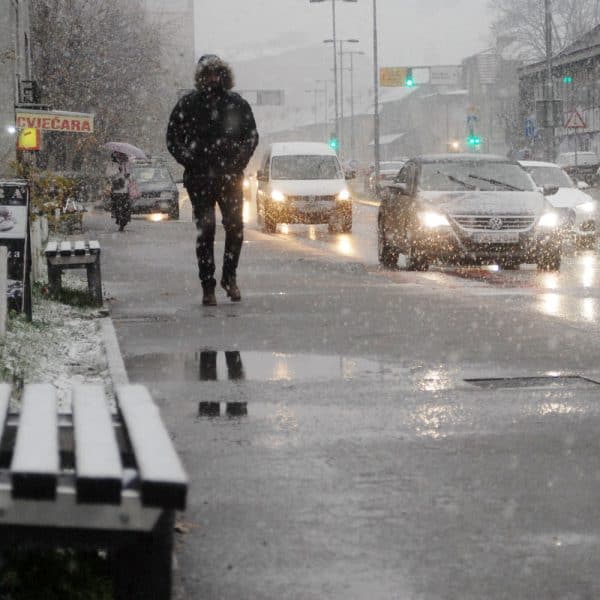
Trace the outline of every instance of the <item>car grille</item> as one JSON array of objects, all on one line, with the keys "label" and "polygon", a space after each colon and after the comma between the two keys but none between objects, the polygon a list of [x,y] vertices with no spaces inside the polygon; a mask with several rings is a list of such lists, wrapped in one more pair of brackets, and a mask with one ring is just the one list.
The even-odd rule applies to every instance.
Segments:
[{"label": "car grille", "polygon": [[527,230],[534,224],[535,216],[531,215],[494,215],[490,216],[472,215],[452,215],[452,218],[461,228],[473,230]]},{"label": "car grille", "polygon": [[314,202],[320,201],[335,202],[335,195],[315,195],[313,196],[288,196],[289,200],[293,202],[299,201],[303,201]]},{"label": "car grille", "polygon": [[157,192],[142,192],[142,197],[147,198],[160,198],[161,194],[161,192],[159,191]]}]

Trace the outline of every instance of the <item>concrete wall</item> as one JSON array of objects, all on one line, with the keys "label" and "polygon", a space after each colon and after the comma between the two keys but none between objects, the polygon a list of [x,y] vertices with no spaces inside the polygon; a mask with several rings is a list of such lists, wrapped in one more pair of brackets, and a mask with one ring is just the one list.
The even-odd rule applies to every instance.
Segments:
[{"label": "concrete wall", "polygon": [[29,0],[3,0],[0,4],[0,177],[7,174],[9,163],[15,159],[15,136],[7,131],[7,127],[14,126],[14,107],[18,97],[18,80],[31,79],[31,65],[29,15]]}]

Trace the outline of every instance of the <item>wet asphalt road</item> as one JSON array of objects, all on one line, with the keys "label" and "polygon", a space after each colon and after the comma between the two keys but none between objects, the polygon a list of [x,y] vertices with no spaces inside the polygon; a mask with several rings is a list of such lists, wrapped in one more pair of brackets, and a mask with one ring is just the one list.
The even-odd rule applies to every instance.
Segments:
[{"label": "wet asphalt road", "polygon": [[558,274],[540,274],[530,268],[508,273],[486,269],[432,269],[429,273],[380,272],[375,261],[374,207],[356,204],[354,234],[329,236],[324,227],[292,227],[267,237],[248,225],[239,278],[244,298],[241,304],[230,304],[221,293],[217,308],[202,307],[193,259],[194,231],[183,206],[181,222],[154,223],[137,218],[122,235],[103,213],[90,213],[87,224],[102,243],[104,284],[130,378],[150,386],[193,481],[188,508],[183,517],[187,526],[177,545],[177,598],[236,599],[529,599],[533,598],[588,599],[600,597],[599,418],[598,257],[594,252],[570,253]]}]

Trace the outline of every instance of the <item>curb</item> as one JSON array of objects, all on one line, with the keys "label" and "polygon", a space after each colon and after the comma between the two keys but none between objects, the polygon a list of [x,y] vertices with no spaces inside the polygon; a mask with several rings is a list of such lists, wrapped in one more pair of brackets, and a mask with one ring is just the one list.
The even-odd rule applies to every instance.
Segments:
[{"label": "curb", "polygon": [[109,372],[113,386],[125,384],[129,384],[129,380],[120,349],[113,322],[110,317],[105,317],[100,319]]}]

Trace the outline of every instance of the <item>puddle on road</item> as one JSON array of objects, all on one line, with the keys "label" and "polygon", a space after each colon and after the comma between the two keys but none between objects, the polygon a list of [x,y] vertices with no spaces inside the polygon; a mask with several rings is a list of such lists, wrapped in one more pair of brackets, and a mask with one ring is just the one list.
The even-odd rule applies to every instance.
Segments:
[{"label": "puddle on road", "polygon": [[[388,362],[381,362],[358,358],[309,354],[293,354],[266,352],[248,352],[203,350],[189,353],[167,353],[147,354],[126,358],[126,368],[131,380],[152,382],[167,381],[221,381],[225,380],[272,381],[364,380],[388,381],[409,380],[414,383],[414,375],[407,369]],[[418,378],[423,382],[417,387],[432,391],[449,387],[451,383],[450,377],[432,373],[429,369]]]}]

